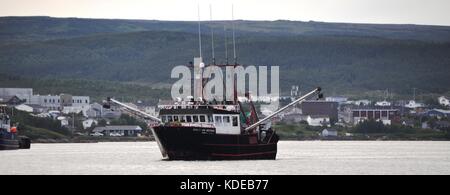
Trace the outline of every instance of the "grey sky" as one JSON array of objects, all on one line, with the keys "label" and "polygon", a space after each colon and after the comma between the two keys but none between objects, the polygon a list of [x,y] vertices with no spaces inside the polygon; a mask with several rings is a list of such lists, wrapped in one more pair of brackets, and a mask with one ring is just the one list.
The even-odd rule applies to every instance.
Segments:
[{"label": "grey sky", "polygon": [[308,20],[331,22],[374,23],[419,24],[442,25],[450,26],[450,0],[0,0],[0,16],[42,16],[65,17],[96,18],[141,19],[174,20],[197,20],[197,5],[200,4],[201,10],[201,16],[203,20],[209,19],[209,4],[213,6],[213,18],[217,20],[231,19],[231,4],[235,4],[235,19],[258,20],[276,20],[280,19],[310,21]]}]

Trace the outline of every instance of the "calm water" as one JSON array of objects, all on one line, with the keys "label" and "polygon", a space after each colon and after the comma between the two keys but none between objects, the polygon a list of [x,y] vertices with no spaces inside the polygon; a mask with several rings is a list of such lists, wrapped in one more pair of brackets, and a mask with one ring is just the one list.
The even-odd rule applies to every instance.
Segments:
[{"label": "calm water", "polygon": [[296,141],[284,141],[279,143],[278,157],[276,161],[198,161],[193,162],[175,161],[162,161],[159,150],[155,142],[133,143],[107,143],[85,144],[33,144],[31,150],[8,151],[0,151],[0,174],[171,174],[281,174],[413,174],[450,174],[450,142],[354,142]]}]

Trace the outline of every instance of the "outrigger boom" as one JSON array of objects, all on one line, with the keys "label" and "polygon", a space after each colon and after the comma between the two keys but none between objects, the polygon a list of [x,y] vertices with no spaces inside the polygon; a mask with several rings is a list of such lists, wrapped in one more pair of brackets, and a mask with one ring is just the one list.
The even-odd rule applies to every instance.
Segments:
[{"label": "outrigger boom", "polygon": [[111,102],[123,107],[139,114],[144,116],[143,118],[152,120],[159,123],[162,123],[162,120],[154,116],[137,109],[120,102],[114,99],[108,97],[107,99],[106,106],[105,105],[103,106],[107,108],[111,106],[109,105]]},{"label": "outrigger boom", "polygon": [[309,93],[294,101],[286,106],[282,108],[270,115],[262,119],[245,129],[247,131],[251,130],[257,127],[257,126],[270,119],[282,112],[288,108],[298,103],[301,103],[305,101],[308,97],[317,93],[318,93],[319,97],[319,99],[323,97],[323,95],[319,92],[321,92],[321,88],[319,87]]}]

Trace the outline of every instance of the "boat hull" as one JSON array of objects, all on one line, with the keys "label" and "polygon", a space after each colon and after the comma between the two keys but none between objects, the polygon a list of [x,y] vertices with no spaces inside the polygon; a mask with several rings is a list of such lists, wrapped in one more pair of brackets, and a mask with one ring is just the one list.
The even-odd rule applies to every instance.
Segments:
[{"label": "boat hull", "polygon": [[214,128],[186,127],[175,127],[160,126],[154,127],[154,131],[158,137],[161,145],[167,153],[168,160],[276,160],[278,136],[275,133],[270,140],[264,143],[259,142],[256,135],[230,135],[216,134]]},{"label": "boat hull", "polygon": [[0,138],[0,150],[16,150],[20,148],[19,140],[10,139]]}]

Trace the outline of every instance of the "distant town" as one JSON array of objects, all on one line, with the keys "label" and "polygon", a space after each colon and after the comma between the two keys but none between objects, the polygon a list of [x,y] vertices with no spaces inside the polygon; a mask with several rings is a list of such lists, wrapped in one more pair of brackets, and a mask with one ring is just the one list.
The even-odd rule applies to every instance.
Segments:
[{"label": "distant town", "polygon": [[[341,96],[331,96],[321,100],[313,100],[307,101],[281,114],[271,122],[281,127],[280,131],[283,132],[283,127],[298,128],[305,128],[311,130],[311,139],[351,139],[361,132],[365,136],[375,133],[378,138],[383,138],[383,133],[390,134],[388,127],[394,127],[415,130],[425,130],[438,133],[448,132],[450,125],[450,108],[449,97],[441,96],[436,99],[437,104],[430,105],[417,101],[414,97],[409,100],[391,101],[387,98],[382,101],[375,101],[368,99],[354,100]],[[17,112],[27,113],[36,118],[42,118],[57,121],[61,128],[65,128],[73,135],[92,137],[151,137],[150,133],[146,131],[146,123],[139,123],[124,116],[130,114],[119,108],[104,109],[101,102],[91,102],[90,97],[77,94],[67,94],[51,95],[35,94],[32,88],[0,88],[0,104],[6,105]],[[158,109],[170,103],[165,100],[161,100],[156,106],[143,101],[129,102],[127,105],[157,117]],[[290,96],[280,97],[281,102],[286,103],[301,95],[297,86],[293,86]],[[299,138],[299,132],[294,131],[294,133],[286,134],[285,138],[294,139]],[[269,111],[261,110],[259,115],[267,115]],[[375,126],[376,130],[371,131],[370,123]],[[174,116],[172,120],[180,117]],[[177,121],[164,121],[168,123]]]}]

